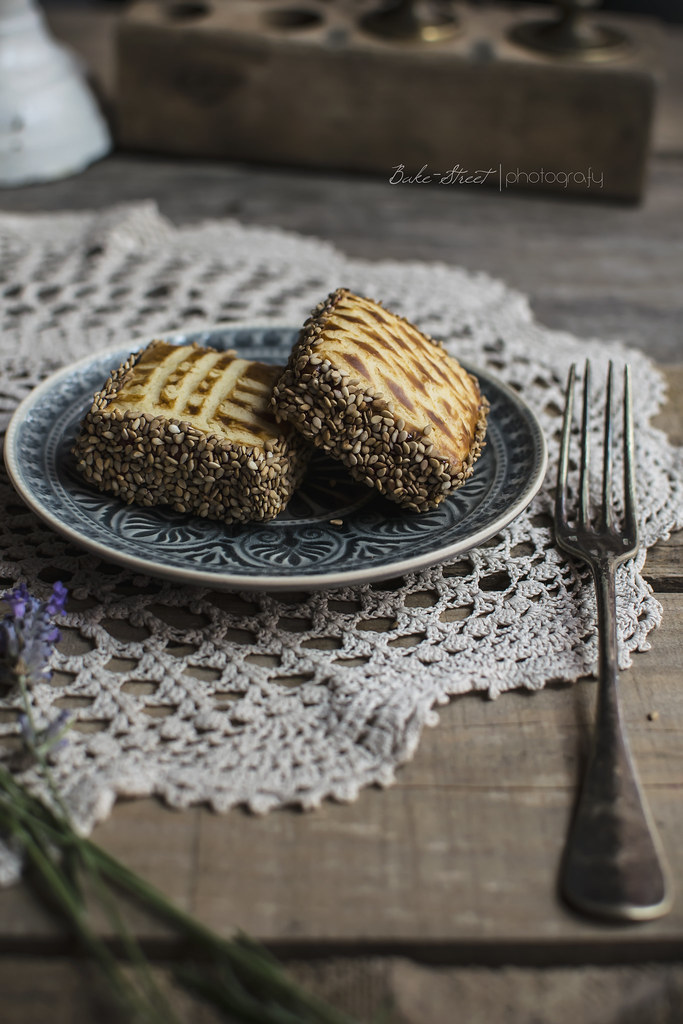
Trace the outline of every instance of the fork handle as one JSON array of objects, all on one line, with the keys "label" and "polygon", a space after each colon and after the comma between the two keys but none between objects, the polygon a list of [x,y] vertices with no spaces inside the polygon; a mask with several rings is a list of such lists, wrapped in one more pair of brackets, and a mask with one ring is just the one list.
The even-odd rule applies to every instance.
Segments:
[{"label": "fork handle", "polygon": [[592,565],[597,597],[599,636],[599,666],[597,711],[591,750],[579,799],[570,831],[561,872],[561,890],[567,901],[577,909],[591,915],[616,920],[648,920],[662,916],[669,911],[672,899],[656,831],[642,793],[622,725],[619,697],[615,589],[615,562],[606,560]]}]

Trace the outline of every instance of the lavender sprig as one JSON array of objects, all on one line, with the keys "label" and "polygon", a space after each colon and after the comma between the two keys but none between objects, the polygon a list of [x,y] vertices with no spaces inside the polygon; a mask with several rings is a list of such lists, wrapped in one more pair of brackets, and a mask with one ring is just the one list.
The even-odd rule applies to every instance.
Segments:
[{"label": "lavender sprig", "polygon": [[[173,927],[180,936],[203,954],[199,960],[174,970],[175,981],[235,1020],[272,1024],[354,1024],[351,1019],[298,988],[268,953],[245,937],[226,941],[168,901],[163,894],[75,830],[50,768],[48,757],[63,745],[68,715],[63,711],[45,727],[37,728],[30,697],[31,686],[50,680],[50,657],[61,636],[53,618],[64,613],[68,589],[57,582],[47,602],[32,597],[23,583],[2,598],[11,608],[0,622],[0,686],[19,688],[25,712],[17,718],[25,751],[35,761],[53,800],[52,806],[38,799],[0,764],[0,829],[20,843],[27,859],[52,894],[53,903],[109,980],[112,990],[128,1012],[128,1019],[153,1024],[174,1024],[177,1017],[159,989],[135,937],[129,931],[114,899],[118,890]],[[138,969],[134,979],[121,969],[118,959],[93,928],[83,899],[80,878],[87,878],[121,942],[130,963]]]},{"label": "lavender sprig", "polygon": [[[52,674],[49,662],[55,645],[60,639],[60,632],[54,621],[55,617],[64,614],[68,591],[61,582],[56,582],[48,601],[42,601],[32,596],[24,583],[3,595],[2,599],[10,608],[0,622],[0,685],[10,689],[19,688],[25,711],[17,717],[24,750],[22,762],[25,766],[35,760],[45,769],[47,760],[67,743],[63,736],[69,727],[68,712],[63,711],[51,722],[39,729],[35,720],[28,691],[33,686],[50,680]],[[52,786],[48,775],[47,780],[59,801],[58,795]]]},{"label": "lavender sprig", "polygon": [[51,674],[49,662],[54,646],[60,640],[60,632],[54,621],[55,616],[64,614],[68,590],[60,581],[53,585],[52,594],[46,602],[32,596],[24,583],[3,595],[2,600],[9,605],[10,610],[0,621],[0,685],[11,687],[21,683],[27,686],[50,680]]},{"label": "lavender sprig", "polygon": [[34,721],[25,713],[19,714],[18,719],[20,734],[26,749],[38,758],[52,756],[67,745],[65,734],[71,726],[71,717],[68,711],[62,710],[55,719],[46,726],[40,729],[36,728]]}]

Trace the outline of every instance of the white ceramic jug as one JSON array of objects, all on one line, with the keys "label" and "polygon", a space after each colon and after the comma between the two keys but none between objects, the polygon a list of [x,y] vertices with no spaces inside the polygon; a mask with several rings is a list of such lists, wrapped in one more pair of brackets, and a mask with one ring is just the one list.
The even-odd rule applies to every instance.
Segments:
[{"label": "white ceramic jug", "polygon": [[50,36],[41,13],[31,0],[0,0],[0,186],[13,186],[54,179],[76,173],[109,151],[111,143],[107,126],[74,58]]}]

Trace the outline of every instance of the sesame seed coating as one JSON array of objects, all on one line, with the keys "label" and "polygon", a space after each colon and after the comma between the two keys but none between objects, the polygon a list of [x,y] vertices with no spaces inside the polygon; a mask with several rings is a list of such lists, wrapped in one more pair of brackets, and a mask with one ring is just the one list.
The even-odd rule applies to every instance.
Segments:
[{"label": "sesame seed coating", "polygon": [[[245,436],[244,430],[231,433],[230,427],[208,431],[191,416],[157,415],[144,408],[144,397],[130,405],[123,401],[136,367],[151,348],[156,343],[133,355],[113,371],[102,390],[95,394],[71,453],[83,478],[100,490],[145,507],[168,505],[177,511],[230,523],[271,520],[284,509],[304,474],[310,452],[309,446],[294,430],[259,420],[259,436],[251,443],[238,443],[236,438]],[[252,363],[266,382],[277,375],[277,368]],[[196,361],[211,350],[192,345],[192,358]],[[270,383],[264,398],[257,398],[267,413]]]},{"label": "sesame seed coating", "polygon": [[[488,402],[481,394],[476,379],[445,353],[442,346],[378,304],[340,288],[316,306],[297,338],[286,368],[274,386],[271,403],[276,418],[291,424],[308,440],[344,464],[352,476],[408,510],[428,512],[468,479],[485,443]],[[441,391],[455,412],[447,422],[435,415],[441,395],[430,383],[430,391],[423,395],[416,389],[406,395],[395,348],[390,338],[395,337],[406,351],[406,360],[424,357],[435,364],[434,376],[442,375]],[[356,364],[355,376],[348,368]],[[436,431],[430,417],[440,425]]]}]

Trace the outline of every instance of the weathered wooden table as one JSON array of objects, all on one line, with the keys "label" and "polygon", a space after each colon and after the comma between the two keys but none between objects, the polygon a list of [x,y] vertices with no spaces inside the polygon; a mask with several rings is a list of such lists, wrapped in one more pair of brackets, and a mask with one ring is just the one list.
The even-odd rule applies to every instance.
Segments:
[{"label": "weathered wooden table", "polygon": [[[670,1024],[683,1020],[683,637],[683,540],[680,534],[650,551],[645,573],[665,608],[663,625],[623,679],[624,710],[631,744],[679,893],[671,914],[659,922],[621,927],[592,923],[566,910],[556,895],[558,865],[583,764],[595,695],[593,680],[502,696],[496,703],[473,695],[451,701],[390,790],[367,789],[353,805],[325,804],[317,813],[277,812],[260,819],[237,810],[220,817],[200,807],[177,814],[151,800],[122,802],[94,838],[215,929],[228,935],[238,925],[288,959],[299,978],[337,1004],[367,1019],[388,998],[391,1024],[620,1022]],[[680,151],[655,155],[646,202],[639,208],[475,191],[399,188],[369,178],[115,155],[74,180],[0,194],[0,206],[18,211],[98,207],[118,201],[153,198],[177,222],[224,215],[323,236],[358,256],[442,260],[497,274],[527,293],[540,320],[592,337],[621,337],[665,363],[671,398],[661,420],[673,440],[683,444],[683,349],[680,336],[683,204]],[[73,949],[24,888],[0,892],[0,1019],[7,1024],[32,1024],[48,1015],[52,1024],[95,1021],[104,1012]],[[135,929],[159,961],[175,952],[163,928],[136,918]]]}]

